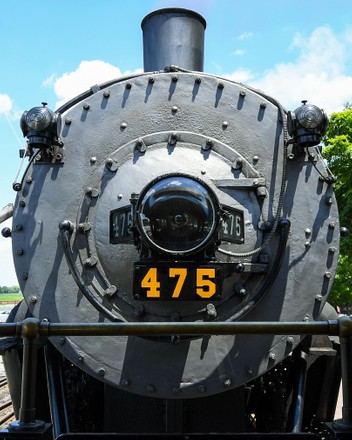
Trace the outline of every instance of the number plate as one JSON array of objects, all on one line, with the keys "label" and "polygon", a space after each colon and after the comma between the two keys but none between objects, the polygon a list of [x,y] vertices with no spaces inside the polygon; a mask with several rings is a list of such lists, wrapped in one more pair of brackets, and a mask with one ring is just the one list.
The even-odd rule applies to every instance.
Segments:
[{"label": "number plate", "polygon": [[188,263],[184,264],[180,263],[174,264],[141,264],[137,263],[134,267],[134,298],[138,300],[155,300],[178,301],[221,300],[223,274],[222,267],[217,265],[204,265],[200,266]]},{"label": "number plate", "polygon": [[110,243],[115,244],[132,242],[132,235],[130,231],[132,224],[132,213],[131,206],[129,205],[122,208],[114,210],[110,212]]},{"label": "number plate", "polygon": [[222,219],[220,231],[220,238],[221,240],[233,243],[242,244],[244,243],[244,216],[242,211],[238,209],[226,206],[223,206],[224,211],[227,213],[226,218]]}]

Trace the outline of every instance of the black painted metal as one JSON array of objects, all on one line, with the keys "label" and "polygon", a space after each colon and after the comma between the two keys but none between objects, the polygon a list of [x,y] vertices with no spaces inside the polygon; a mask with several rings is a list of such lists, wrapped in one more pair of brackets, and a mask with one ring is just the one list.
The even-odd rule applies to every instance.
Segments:
[{"label": "black painted metal", "polygon": [[[352,431],[352,418],[351,414],[352,396],[352,379],[350,373],[352,369],[352,318],[345,317],[336,320],[317,322],[262,322],[180,323],[98,323],[60,324],[41,322],[34,318],[27,318],[22,323],[4,324],[0,325],[0,335],[21,335],[24,344],[20,420],[12,423],[6,432],[5,437],[10,432],[16,433],[30,431],[40,431],[45,429],[45,423],[35,419],[35,389],[38,340],[39,336],[73,336],[122,335],[181,334],[298,334],[306,335],[311,334],[320,334],[339,335],[341,339],[342,373],[344,406],[343,411],[343,421],[334,424],[334,428],[345,433]],[[310,439],[319,438],[312,434],[299,433],[293,434],[279,433],[267,438],[303,438]],[[112,438],[108,434],[92,434],[92,437],[101,439]],[[59,438],[71,439],[75,438],[80,439],[80,435],[64,434]],[[255,434],[243,434],[245,439],[258,438]],[[146,436],[133,435],[128,438],[141,439]],[[234,438],[233,436],[224,434],[223,438]],[[215,437],[206,434],[202,439]],[[167,433],[168,437],[162,434],[159,438],[171,438]],[[193,433],[189,438],[198,438]],[[170,434],[174,439],[180,436]],[[121,435],[117,438],[126,438]],[[235,438],[240,438],[237,433]]]},{"label": "black painted metal", "polygon": [[64,388],[61,365],[63,363],[57,358],[60,356],[53,348],[51,344],[47,344],[45,348],[45,357],[47,374],[49,399],[51,416],[53,423],[54,435],[57,437],[64,433],[70,432],[70,425],[67,404]]},{"label": "black painted metal", "polygon": [[168,66],[175,65],[185,69],[197,71],[203,71],[204,55],[204,32],[206,25],[205,19],[197,13],[186,9],[176,8],[158,10],[146,16],[142,22],[144,50],[144,68],[145,72],[161,70]]}]

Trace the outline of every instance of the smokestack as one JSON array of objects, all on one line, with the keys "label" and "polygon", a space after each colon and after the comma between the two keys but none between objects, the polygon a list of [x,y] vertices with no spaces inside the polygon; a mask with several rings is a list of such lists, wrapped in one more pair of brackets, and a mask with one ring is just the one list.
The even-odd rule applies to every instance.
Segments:
[{"label": "smokestack", "polygon": [[141,24],[143,32],[144,62],[144,72],[163,70],[167,66],[174,65],[188,70],[199,71],[203,71],[204,57],[204,33],[206,26],[206,20],[199,14],[190,10],[179,8],[168,8],[155,11],[147,15],[143,20]]}]

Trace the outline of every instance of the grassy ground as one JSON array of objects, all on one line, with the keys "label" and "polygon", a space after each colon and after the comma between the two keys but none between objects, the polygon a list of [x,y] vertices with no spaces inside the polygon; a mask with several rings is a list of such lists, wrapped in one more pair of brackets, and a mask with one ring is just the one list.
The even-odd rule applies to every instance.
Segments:
[{"label": "grassy ground", "polygon": [[20,301],[24,298],[23,297],[21,293],[3,293],[1,294],[0,295],[0,303],[4,303],[8,302],[11,303],[15,303]]}]

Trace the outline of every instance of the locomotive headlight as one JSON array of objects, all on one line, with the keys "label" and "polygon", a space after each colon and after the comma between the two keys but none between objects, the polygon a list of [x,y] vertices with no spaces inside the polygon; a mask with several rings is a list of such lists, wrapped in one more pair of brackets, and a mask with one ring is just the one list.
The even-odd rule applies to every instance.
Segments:
[{"label": "locomotive headlight", "polygon": [[59,114],[53,112],[53,111],[46,107],[46,103],[43,102],[43,107],[35,107],[23,113],[20,121],[20,125],[24,136],[28,138],[29,145],[36,148],[49,147],[57,140],[58,132],[60,129],[60,125],[61,119]]},{"label": "locomotive headlight", "polygon": [[215,238],[220,216],[220,207],[216,195],[205,183],[193,177],[179,174],[173,174],[159,177],[150,183],[141,193],[136,205],[136,224],[142,240],[145,245],[161,253],[173,255],[187,255],[194,254],[205,248]]},{"label": "locomotive headlight", "polygon": [[302,101],[303,105],[298,108],[293,112],[288,112],[287,119],[288,131],[294,142],[304,147],[308,147],[316,145],[320,143],[322,137],[325,133],[328,123],[328,118],[325,112],[321,109],[314,105],[306,104],[306,101]]},{"label": "locomotive headlight", "polygon": [[323,119],[323,111],[318,108],[317,106],[313,105],[306,105],[304,104],[295,111],[296,115],[297,121],[301,126],[309,129],[313,129],[318,127],[322,123]]}]

